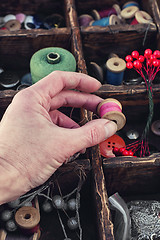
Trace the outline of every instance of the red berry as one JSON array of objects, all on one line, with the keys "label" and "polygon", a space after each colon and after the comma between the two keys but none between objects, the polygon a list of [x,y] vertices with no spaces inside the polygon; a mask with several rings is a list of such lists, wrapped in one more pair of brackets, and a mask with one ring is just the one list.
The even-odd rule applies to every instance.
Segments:
[{"label": "red berry", "polygon": [[123,153],[126,149],[123,147],[118,149],[120,150],[118,151],[119,155],[122,155]]},{"label": "red berry", "polygon": [[139,60],[135,60],[133,63],[134,67],[137,69],[143,68],[142,67],[142,65],[140,61]]},{"label": "red berry", "polygon": [[129,149],[128,154],[129,156],[133,156],[135,154],[130,150]]},{"label": "red berry", "polygon": [[126,66],[128,69],[132,69],[133,67],[133,63],[132,62],[128,62],[127,61]]},{"label": "red berry", "polygon": [[151,61],[156,60],[156,56],[152,54],[150,57],[150,59]]},{"label": "red berry", "polygon": [[155,50],[153,54],[158,58],[160,58],[160,51],[159,50]]},{"label": "red berry", "polygon": [[114,147],[112,151],[113,151],[113,152],[117,157],[119,150],[119,148],[115,147]]},{"label": "red berry", "polygon": [[160,65],[160,61],[156,59],[157,60],[154,60],[152,64],[153,64],[154,67],[158,67]]},{"label": "red berry", "polygon": [[129,62],[133,61],[133,59],[131,55],[127,55],[125,59],[128,63]]},{"label": "red berry", "polygon": [[124,150],[122,154],[124,156],[128,156],[129,155],[127,150]]},{"label": "red berry", "polygon": [[147,58],[151,56],[152,52],[152,50],[150,49],[146,49],[145,51],[145,55],[144,53],[145,57],[147,57]]},{"label": "red berry", "polygon": [[140,62],[144,62],[145,59],[143,55],[140,55],[138,59]]},{"label": "red berry", "polygon": [[132,57],[138,59],[139,55],[139,52],[137,51],[133,51],[132,53]]}]

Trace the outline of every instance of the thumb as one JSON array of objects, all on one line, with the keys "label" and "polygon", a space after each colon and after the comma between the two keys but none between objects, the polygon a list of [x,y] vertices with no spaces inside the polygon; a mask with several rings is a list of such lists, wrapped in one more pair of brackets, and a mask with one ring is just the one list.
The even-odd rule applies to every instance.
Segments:
[{"label": "thumb", "polygon": [[72,137],[72,140],[77,149],[75,149],[76,152],[81,150],[85,148],[91,147],[98,144],[116,133],[117,129],[117,126],[115,122],[104,119],[97,119],[89,122],[83,126],[79,128],[74,129],[74,137]]}]

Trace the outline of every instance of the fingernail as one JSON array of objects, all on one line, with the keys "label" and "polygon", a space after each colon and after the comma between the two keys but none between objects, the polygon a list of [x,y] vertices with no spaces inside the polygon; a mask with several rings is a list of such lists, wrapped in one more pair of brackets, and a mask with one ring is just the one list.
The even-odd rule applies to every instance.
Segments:
[{"label": "fingernail", "polygon": [[115,122],[111,121],[110,121],[106,123],[105,126],[105,131],[106,135],[105,133],[105,139],[109,138],[110,137],[116,133],[117,129],[117,124]]}]

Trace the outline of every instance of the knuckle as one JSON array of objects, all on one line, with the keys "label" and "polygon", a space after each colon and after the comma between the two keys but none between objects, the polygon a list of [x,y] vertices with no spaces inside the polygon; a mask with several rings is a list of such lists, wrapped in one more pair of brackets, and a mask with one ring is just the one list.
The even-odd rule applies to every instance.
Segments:
[{"label": "knuckle", "polygon": [[100,131],[99,133],[98,128],[94,127],[92,127],[91,131],[90,129],[89,137],[89,141],[91,145],[97,145],[95,144],[99,143],[100,135]]}]

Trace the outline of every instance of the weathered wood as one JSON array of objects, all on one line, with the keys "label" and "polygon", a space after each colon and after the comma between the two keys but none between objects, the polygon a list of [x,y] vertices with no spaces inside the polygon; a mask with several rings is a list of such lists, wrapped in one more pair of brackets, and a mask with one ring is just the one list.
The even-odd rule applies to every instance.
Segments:
[{"label": "weathered wood", "polygon": [[160,156],[159,154],[155,154],[143,159],[141,158],[134,159],[129,157],[122,157],[124,158],[119,157],[112,159],[104,159],[103,164],[108,194],[111,195],[115,193],[115,192],[119,192],[122,196],[129,196],[149,194],[156,194],[159,192],[160,170]]},{"label": "weathered wood", "polygon": [[95,193],[96,209],[97,217],[97,221],[99,232],[99,239],[102,240],[114,240],[113,228],[113,224],[111,220],[111,216],[109,208],[108,197],[107,195],[106,184],[103,172],[102,164],[102,160],[99,154],[99,152],[97,146],[95,146],[94,148],[93,146],[91,153],[92,161],[93,181],[94,186],[93,188]]}]

